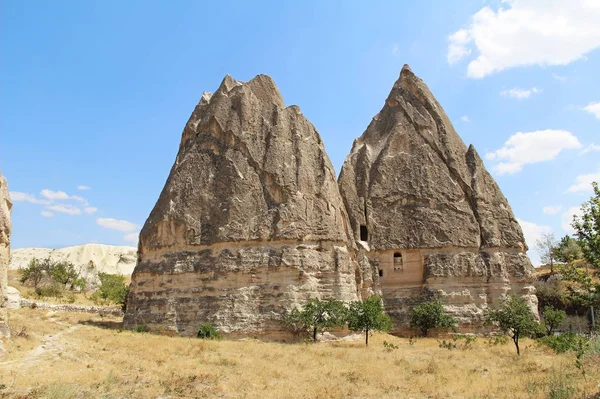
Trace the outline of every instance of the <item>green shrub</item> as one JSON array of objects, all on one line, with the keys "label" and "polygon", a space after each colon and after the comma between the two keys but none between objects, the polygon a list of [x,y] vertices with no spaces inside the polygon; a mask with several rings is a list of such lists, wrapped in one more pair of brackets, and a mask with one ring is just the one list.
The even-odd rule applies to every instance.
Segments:
[{"label": "green shrub", "polygon": [[78,279],[79,275],[74,266],[71,262],[63,261],[61,262],[48,262],[48,268],[47,272],[52,280],[65,286],[68,285],[72,288],[74,281]]},{"label": "green shrub", "polygon": [[52,282],[52,283],[37,287],[35,290],[36,295],[40,297],[52,297],[58,299],[62,298],[65,290],[64,285],[56,282]]},{"label": "green shrub", "polygon": [[23,284],[30,283],[36,289],[43,278],[45,274],[45,267],[44,263],[40,261],[36,258],[33,258],[24,269],[21,270],[22,275],[20,281]]},{"label": "green shrub", "polygon": [[445,314],[442,302],[438,300],[434,300],[428,302],[422,303],[413,308],[411,315],[410,324],[411,328],[418,328],[422,336],[427,336],[429,329],[441,329],[448,330],[456,328],[456,321],[452,316]]},{"label": "green shrub", "polygon": [[197,336],[198,338],[205,339],[216,340],[221,339],[221,336],[214,325],[210,323],[203,323],[200,327]]},{"label": "green shrub", "polygon": [[577,350],[580,341],[586,341],[584,336],[569,332],[567,332],[562,334],[554,336],[548,336],[538,339],[538,343],[539,342],[553,349],[557,353],[563,353]]},{"label": "green shrub", "polygon": [[566,312],[562,310],[557,310],[553,308],[555,307],[549,306],[545,306],[543,313],[543,319],[546,330],[547,335],[549,336],[553,335],[553,332],[561,326],[565,320],[566,316]]},{"label": "green shrub", "polygon": [[107,299],[116,304],[124,305],[126,302],[127,296],[129,292],[129,287],[125,283],[125,276],[115,274],[99,273],[98,275],[101,283],[97,292],[99,292],[99,297],[103,299]]}]

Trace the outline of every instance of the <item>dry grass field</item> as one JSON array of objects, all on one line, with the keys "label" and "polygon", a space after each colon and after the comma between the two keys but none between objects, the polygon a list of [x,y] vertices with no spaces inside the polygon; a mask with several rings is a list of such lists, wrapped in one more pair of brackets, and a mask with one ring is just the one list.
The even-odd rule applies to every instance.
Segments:
[{"label": "dry grass field", "polygon": [[[480,337],[468,348],[464,348],[464,340],[456,341],[458,348],[451,350],[440,348],[436,339],[420,339],[411,344],[409,340],[382,334],[374,335],[368,348],[362,341],[309,344],[305,343],[288,344],[253,341],[209,341],[120,330],[120,319],[79,313],[60,313],[37,309],[21,309],[10,313],[10,325],[13,336],[5,345],[7,351],[0,361],[0,397],[9,398],[342,398],[595,398],[600,389],[600,358],[586,358],[587,380],[574,366],[576,357],[572,354],[556,355],[549,349],[529,340],[523,341],[521,358],[516,356],[512,343],[495,345]],[[392,342],[398,349],[385,350],[383,341]]]}]

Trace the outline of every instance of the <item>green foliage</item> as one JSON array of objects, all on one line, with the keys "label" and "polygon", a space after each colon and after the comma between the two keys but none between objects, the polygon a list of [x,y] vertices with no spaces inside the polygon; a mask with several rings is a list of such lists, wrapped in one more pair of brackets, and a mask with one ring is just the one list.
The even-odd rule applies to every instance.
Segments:
[{"label": "green foliage", "polygon": [[36,289],[45,275],[45,262],[40,261],[36,258],[32,258],[28,264],[21,272],[22,273],[20,281],[24,284],[29,283]]},{"label": "green foliage", "polygon": [[399,349],[399,346],[395,345],[392,343],[385,341],[383,343],[384,348],[387,352],[391,352],[395,350]]},{"label": "green foliage", "polygon": [[67,285],[72,286],[73,282],[79,278],[79,275],[74,266],[71,262],[62,261],[60,262],[48,262],[47,272],[51,279],[56,282],[66,286]]},{"label": "green foliage", "polygon": [[583,253],[580,245],[577,239],[575,239],[568,235],[565,235],[555,247],[553,253],[555,259],[561,262],[566,263],[583,258]]},{"label": "green foliage", "polygon": [[586,342],[585,337],[579,334],[569,332],[558,335],[547,336],[539,339],[537,341],[553,349],[557,353],[563,353],[572,351],[576,351],[581,341]]},{"label": "green foliage", "polygon": [[426,302],[418,305],[412,310],[410,324],[411,328],[418,328],[422,336],[427,336],[429,329],[441,329],[448,330],[456,328],[456,320],[452,317],[444,313],[444,308],[442,302],[438,300]]},{"label": "green foliage", "polygon": [[51,282],[50,284],[46,284],[42,286],[38,286],[35,290],[36,295],[40,297],[53,297],[59,299],[63,297],[65,289],[63,285],[57,282]]},{"label": "green foliage", "polygon": [[203,339],[216,340],[221,339],[221,336],[214,325],[210,323],[207,323],[209,322],[201,324],[201,325],[198,332],[197,337]]},{"label": "green foliage", "polygon": [[534,315],[523,298],[513,294],[509,294],[505,299],[501,300],[498,307],[490,309],[486,316],[486,324],[492,324],[497,325],[500,330],[505,334],[509,334],[514,342],[518,355],[520,355],[519,338],[529,336],[535,333],[539,327]]},{"label": "green foliage", "polygon": [[81,292],[85,291],[87,285],[87,281],[86,279],[82,277],[77,277],[73,282],[72,287],[77,289],[77,290]]},{"label": "green foliage", "polygon": [[115,274],[99,273],[98,275],[101,283],[97,292],[99,297],[103,299],[107,299],[114,303],[124,305],[126,301],[129,290],[129,287],[125,283],[125,276]]},{"label": "green foliage", "polygon": [[352,302],[348,311],[347,318],[348,326],[352,331],[365,332],[365,340],[367,346],[370,331],[389,331],[392,326],[391,319],[384,313],[381,298],[377,296],[372,296],[363,301],[358,301]]},{"label": "green foliage", "polygon": [[456,343],[454,343],[450,341],[442,340],[444,341],[438,341],[439,347],[440,348],[448,349],[449,350],[456,349],[457,347]]},{"label": "green foliage", "polygon": [[569,377],[561,373],[557,373],[549,377],[548,384],[548,397],[551,399],[568,399],[573,398],[576,392]]},{"label": "green foliage", "polygon": [[582,212],[581,216],[575,216],[572,225],[575,231],[585,259],[591,264],[600,269],[600,189],[597,182],[592,183],[594,194],[590,200],[584,203],[581,208]]},{"label": "green foliage", "polygon": [[295,308],[285,317],[284,322],[289,326],[293,328],[297,331],[308,331],[312,333],[313,342],[317,341],[318,332],[338,326],[340,327],[344,325],[347,310],[342,302],[332,298],[322,301],[323,300],[312,298],[301,309]]},{"label": "green foliage", "polygon": [[566,317],[566,312],[562,310],[557,310],[550,306],[545,306],[543,313],[543,317],[544,323],[546,330],[547,336],[553,335],[553,332],[562,325]]}]

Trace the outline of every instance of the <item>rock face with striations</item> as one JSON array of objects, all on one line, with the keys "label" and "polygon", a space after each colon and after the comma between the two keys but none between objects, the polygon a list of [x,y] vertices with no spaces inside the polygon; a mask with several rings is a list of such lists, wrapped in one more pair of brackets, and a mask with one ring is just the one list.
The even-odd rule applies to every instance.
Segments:
[{"label": "rock face with striations", "polygon": [[10,200],[6,179],[0,174],[0,337],[9,336],[10,334],[7,321],[7,296],[8,282],[7,275],[10,256],[11,213],[12,204]]},{"label": "rock face with striations", "polygon": [[334,171],[318,133],[296,106],[286,107],[271,77],[260,75],[243,84],[227,76],[214,94],[204,93],[184,129],[177,157],[164,188],[140,234],[137,266],[133,272],[124,325],[162,326],[186,335],[196,334],[201,323],[210,322],[226,333],[278,336],[282,331],[281,314],[311,297],[325,298],[332,297],[347,301],[357,299],[355,276],[356,264],[348,219],[338,188]]},{"label": "rock face with striations", "polygon": [[363,135],[354,142],[351,153],[346,159],[339,178],[339,185],[359,251],[360,267],[360,288],[382,293],[386,310],[393,318],[398,332],[408,325],[407,315],[414,305],[434,295],[441,296],[447,310],[455,315],[464,329],[473,329],[480,325],[484,309],[502,294],[512,292],[525,296],[534,310],[537,302],[531,286],[533,268],[526,254],[526,247],[521,229],[506,199],[484,166],[473,146],[466,148],[440,105],[423,82],[405,65],[382,110],[374,118]]}]

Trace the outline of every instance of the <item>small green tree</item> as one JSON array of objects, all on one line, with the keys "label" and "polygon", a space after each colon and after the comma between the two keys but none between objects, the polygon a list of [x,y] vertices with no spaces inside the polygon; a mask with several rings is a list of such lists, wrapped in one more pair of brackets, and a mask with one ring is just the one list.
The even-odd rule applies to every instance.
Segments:
[{"label": "small green tree", "polygon": [[69,289],[73,287],[73,283],[78,279],[79,275],[74,266],[71,262],[65,261],[59,262],[48,262],[48,273],[51,278],[56,282],[64,286],[69,285]]},{"label": "small green tree", "polygon": [[115,274],[99,273],[98,275],[101,283],[98,290],[100,298],[107,299],[117,304],[124,305],[126,301],[129,291],[129,287],[125,283],[125,276]]},{"label": "small green tree", "polygon": [[434,328],[447,330],[456,328],[456,320],[451,316],[445,313],[443,305],[440,300],[435,300],[423,303],[422,303],[414,307],[411,314],[410,326],[413,328],[418,328],[422,336],[427,336],[429,330]]},{"label": "small green tree", "polygon": [[577,236],[585,259],[593,266],[600,268],[600,189],[597,182],[592,183],[594,194],[590,200],[584,203],[581,208],[582,212],[581,216],[575,216],[572,225],[575,230]]},{"label": "small green tree", "polygon": [[570,235],[565,235],[554,249],[554,258],[559,261],[565,263],[575,260],[583,258],[583,253],[579,244],[578,240],[569,236]]},{"label": "small green tree", "polygon": [[555,307],[549,306],[545,306],[543,313],[543,318],[546,329],[547,336],[551,336],[555,330],[561,326],[564,321],[566,317],[566,312],[563,310],[557,310],[553,308]]},{"label": "small green tree", "polygon": [[392,326],[391,319],[384,312],[381,298],[378,296],[372,296],[363,301],[356,301],[351,303],[347,317],[348,327],[353,331],[360,332],[365,331],[365,342],[367,346],[368,344],[369,333],[372,331],[389,331]]},{"label": "small green tree", "polygon": [[32,285],[36,289],[45,275],[45,267],[44,263],[36,258],[32,258],[25,269],[22,269],[22,273],[20,281],[24,284],[28,283]]},{"label": "small green tree", "polygon": [[525,300],[521,297],[514,294],[509,294],[505,299],[501,300],[499,306],[489,310],[486,316],[486,324],[496,324],[502,332],[510,335],[515,345],[518,355],[520,355],[519,340],[521,337],[525,337],[535,333],[539,329],[534,315],[529,308]]},{"label": "small green tree", "polygon": [[197,337],[202,339],[217,340],[221,339],[221,335],[213,324],[207,322],[202,324],[201,325],[198,332]]},{"label": "small green tree", "polygon": [[319,331],[324,331],[329,328],[332,328],[337,326],[342,327],[345,323],[346,309],[341,301],[332,298],[322,301],[323,300],[312,298],[301,309],[295,308],[285,317],[285,323],[297,330],[308,331],[312,333],[313,342],[317,342],[317,336]]}]

